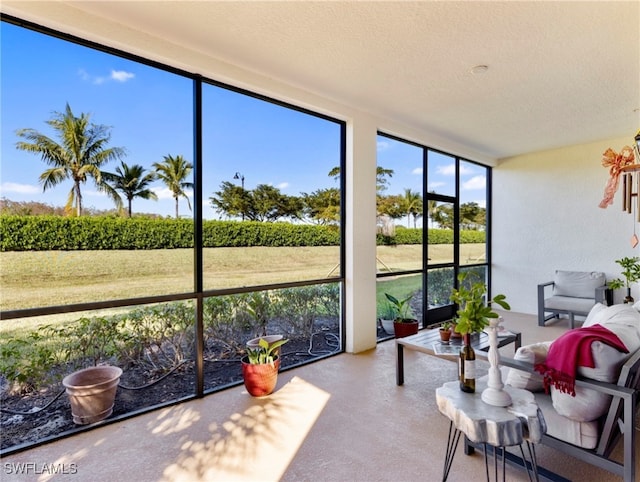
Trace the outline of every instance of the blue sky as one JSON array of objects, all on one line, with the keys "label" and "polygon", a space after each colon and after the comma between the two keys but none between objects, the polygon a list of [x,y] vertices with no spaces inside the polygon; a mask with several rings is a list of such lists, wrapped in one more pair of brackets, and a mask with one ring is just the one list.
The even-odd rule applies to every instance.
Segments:
[{"label": "blue sky", "polygon": [[[166,155],[180,155],[193,162],[192,81],[183,77],[4,23],[1,27],[1,97],[0,195],[14,201],[38,201],[62,207],[72,186],[69,180],[43,193],[37,177],[48,167],[39,157],[16,149],[16,129],[33,128],[55,139],[55,134],[45,122],[56,112],[63,112],[68,102],[76,116],[89,112],[93,123],[111,126],[111,145],[126,148],[126,164],[139,164],[148,169]],[[285,194],[296,195],[338,185],[327,173],[339,163],[339,126],[334,123],[210,85],[204,85],[203,92],[204,217],[219,218],[207,201],[222,181],[241,183],[233,178],[236,171],[245,177],[245,187],[250,190],[258,184],[268,184],[278,187]],[[395,171],[387,194],[400,193],[406,188],[421,192],[422,171],[420,150],[410,145],[379,138],[379,164]],[[152,187],[159,197],[158,201],[133,200],[133,211],[173,216],[175,203],[164,186],[159,181]],[[484,170],[467,163],[463,171],[462,198],[483,204]],[[431,189],[448,194],[446,186],[452,186],[453,178],[451,159],[441,155],[430,167]],[[88,181],[82,188],[85,208],[110,209],[114,205]],[[180,200],[180,215],[190,216],[186,201]],[[113,162],[104,169],[112,172],[118,164]]]}]

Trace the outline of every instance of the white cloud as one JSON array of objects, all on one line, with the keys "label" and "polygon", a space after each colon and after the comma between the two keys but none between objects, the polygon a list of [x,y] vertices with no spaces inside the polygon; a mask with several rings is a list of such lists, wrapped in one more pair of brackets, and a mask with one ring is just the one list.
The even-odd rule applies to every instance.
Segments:
[{"label": "white cloud", "polygon": [[173,197],[173,194],[171,190],[166,187],[153,187],[155,188],[151,188],[151,189],[157,196],[159,200],[164,199],[169,199]]},{"label": "white cloud", "polygon": [[474,173],[474,169],[473,169],[467,165],[463,164],[461,164],[460,167],[460,174],[463,175],[468,175]]},{"label": "white cloud", "polygon": [[390,143],[386,141],[379,141],[381,140],[377,141],[377,149],[378,151],[382,151],[387,149],[390,147]]},{"label": "white cloud", "polygon": [[486,177],[483,175],[477,175],[466,181],[461,185],[462,189],[467,190],[473,190],[482,189],[486,188]]},{"label": "white cloud", "polygon": [[92,75],[84,69],[80,68],[78,72],[79,77],[84,81],[89,82],[95,85],[100,85],[110,80],[121,82],[125,82],[135,77],[135,74],[129,72],[116,70],[111,70],[109,77]]},{"label": "white cloud", "polygon": [[[451,176],[455,175],[455,162],[447,165],[438,166],[437,173],[444,175]],[[462,163],[460,166],[460,175],[466,175],[471,174],[475,171]]]},{"label": "white cloud", "polygon": [[112,79],[119,82],[125,82],[135,77],[135,74],[129,72],[123,71],[121,71],[111,70],[111,79]]},{"label": "white cloud", "polygon": [[82,80],[87,81],[91,81],[91,77],[86,70],[85,70],[81,68],[81,69],[78,70],[78,74],[81,79]]},{"label": "white cloud", "polygon": [[[150,189],[152,189],[152,190],[157,196],[159,200],[164,199],[173,199],[173,192],[169,189],[166,187],[155,187]],[[184,192],[186,193],[188,198],[193,198],[193,192],[190,190],[185,190]]]},{"label": "white cloud", "polygon": [[438,166],[436,171],[439,175],[440,174],[448,176],[452,176],[455,175],[455,164],[450,164],[446,165]]},{"label": "white cloud", "polygon": [[81,193],[83,197],[87,196],[96,197],[107,197],[107,194],[103,192],[91,190],[82,190]]},{"label": "white cloud", "polygon": [[16,183],[10,182],[5,182],[0,185],[0,191],[3,193],[8,193],[31,194],[38,193],[42,190],[37,186],[33,185]]},{"label": "white cloud", "polygon": [[278,189],[283,190],[289,187],[289,183],[287,182],[282,182],[276,186]]},{"label": "white cloud", "polygon": [[419,167],[414,169],[412,171],[413,176],[414,175],[422,175],[423,173],[423,169],[422,167]]}]

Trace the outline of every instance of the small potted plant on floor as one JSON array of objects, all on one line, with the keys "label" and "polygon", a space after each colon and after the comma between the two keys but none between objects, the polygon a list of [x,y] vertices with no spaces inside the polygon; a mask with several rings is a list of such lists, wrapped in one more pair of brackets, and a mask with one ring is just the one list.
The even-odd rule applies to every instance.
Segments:
[{"label": "small potted plant on floor", "polygon": [[257,348],[247,348],[247,354],[241,359],[244,384],[248,392],[253,396],[259,397],[268,395],[272,393],[276,386],[279,367],[279,357],[276,353],[277,349],[289,340],[283,339],[270,343],[264,339],[260,339]]},{"label": "small potted plant on floor", "polygon": [[386,333],[390,335],[394,335],[394,322],[398,314],[397,310],[394,305],[389,302],[383,304],[380,314],[379,319],[383,329]]},{"label": "small potted plant on floor", "polygon": [[415,334],[418,332],[418,321],[413,314],[410,304],[413,295],[410,295],[401,301],[389,293],[385,293],[385,296],[390,304],[393,306],[396,312],[396,317],[394,321],[394,329],[395,337],[399,338]]},{"label": "small potted plant on floor", "polygon": [[624,287],[626,288],[626,295],[624,299],[624,304],[634,303],[634,299],[631,295],[630,290],[631,283],[636,282],[640,280],[640,257],[627,257],[614,261],[617,263],[623,268],[622,274],[626,280],[616,279],[609,281],[608,286],[612,289],[618,289]]}]

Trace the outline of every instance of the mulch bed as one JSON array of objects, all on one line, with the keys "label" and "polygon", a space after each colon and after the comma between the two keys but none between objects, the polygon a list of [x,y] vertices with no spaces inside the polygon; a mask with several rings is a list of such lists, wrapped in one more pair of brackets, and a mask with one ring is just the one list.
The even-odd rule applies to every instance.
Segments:
[{"label": "mulch bed", "polygon": [[[34,444],[42,440],[78,430],[80,426],[74,424],[68,399],[65,393],[56,398],[64,389],[61,384],[36,392],[20,395],[12,395],[7,392],[5,383],[0,398],[0,430],[2,431],[1,450],[13,449]],[[194,394],[196,385],[194,361],[187,361],[162,378],[150,379],[148,373],[135,369],[126,369],[121,377],[113,412],[112,418],[174,401]],[[326,332],[313,337],[313,348],[310,352],[309,339],[291,339],[282,348],[281,370],[320,358],[336,352],[338,348],[335,336],[328,336]],[[221,354],[208,353],[204,363],[204,377],[205,391],[213,391],[242,383],[241,365],[238,357],[228,358]]]}]

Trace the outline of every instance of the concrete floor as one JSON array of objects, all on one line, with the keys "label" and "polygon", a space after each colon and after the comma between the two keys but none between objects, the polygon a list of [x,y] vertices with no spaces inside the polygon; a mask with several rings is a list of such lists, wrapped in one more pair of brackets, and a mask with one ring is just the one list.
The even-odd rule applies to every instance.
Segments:
[{"label": "concrete floor", "polygon": [[[162,409],[3,458],[1,477],[3,481],[65,480],[82,481],[190,481],[430,481],[441,480],[449,421],[438,412],[433,391],[443,383],[457,378],[457,364],[450,361],[407,350],[405,361],[405,386],[395,385],[395,345],[392,341],[379,344],[376,349],[358,355],[344,354],[280,374],[276,393],[261,399],[251,398],[241,386],[186,403]],[[619,479],[608,473],[541,446],[538,450],[539,463],[571,480],[607,482]],[[555,338],[568,328],[566,320],[550,327],[538,328],[534,316],[510,314],[504,315],[506,328],[523,332],[524,344]],[[481,455],[465,456],[460,448],[455,458],[449,480],[456,481],[484,480],[484,460]],[[507,480],[528,480],[524,471],[507,467]],[[513,349],[505,346],[501,351],[512,355]],[[21,467],[25,474],[16,473]]]}]

